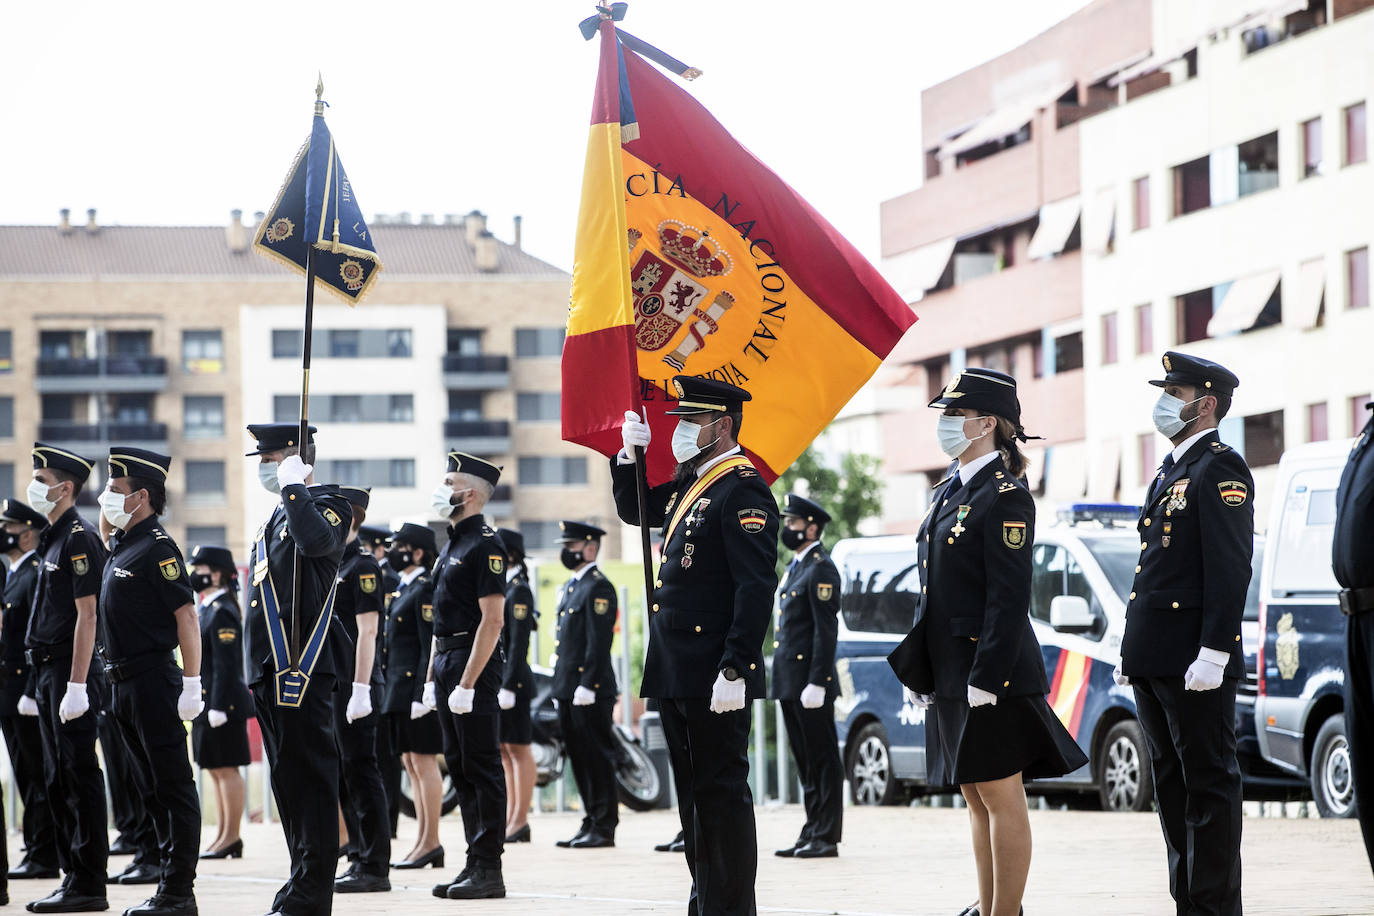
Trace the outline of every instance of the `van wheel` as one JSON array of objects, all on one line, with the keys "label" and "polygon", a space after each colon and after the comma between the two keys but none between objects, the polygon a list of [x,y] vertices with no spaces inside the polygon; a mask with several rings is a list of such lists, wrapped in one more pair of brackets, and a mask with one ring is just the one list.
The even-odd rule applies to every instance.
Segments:
[{"label": "van wheel", "polygon": [[1321,818],[1350,818],[1355,816],[1356,810],[1355,790],[1344,713],[1338,713],[1327,718],[1318,732],[1314,743],[1309,772],[1312,794]]},{"label": "van wheel", "polygon": [[855,805],[891,805],[896,803],[897,787],[892,771],[890,750],[885,730],[879,722],[870,722],[861,728],[849,752],[846,769],[849,776],[852,800]]},{"label": "van wheel", "polygon": [[1111,811],[1138,812],[1148,810],[1154,797],[1154,791],[1151,766],[1142,728],[1137,721],[1128,719],[1118,722],[1111,726],[1100,743],[1097,756],[1098,790],[1102,809]]}]

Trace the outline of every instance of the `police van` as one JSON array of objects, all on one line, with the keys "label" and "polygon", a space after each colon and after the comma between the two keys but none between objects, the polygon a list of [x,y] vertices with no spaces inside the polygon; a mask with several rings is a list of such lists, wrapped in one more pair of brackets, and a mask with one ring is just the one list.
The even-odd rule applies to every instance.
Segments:
[{"label": "police van", "polygon": [[1288,451],[1281,458],[1267,531],[1272,548],[1265,558],[1261,577],[1257,693],[1255,704],[1259,750],[1267,762],[1308,782],[1319,812],[1325,817],[1351,817],[1356,809],[1344,715],[1344,620],[1338,601],[1339,586],[1330,567],[1336,507],[1336,491],[1353,439],[1307,444]]},{"label": "police van", "polygon": [[[1111,675],[1119,659],[1126,604],[1141,546],[1134,526],[1140,510],[1135,506],[1078,504],[1060,511],[1058,523],[1038,528],[1032,555],[1031,619],[1042,650],[1050,684],[1049,703],[1090,759],[1087,765],[1059,779],[1038,781],[1036,787],[1094,793],[1105,810],[1146,811],[1154,798],[1149,759],[1131,688],[1116,685]],[[836,665],[841,691],[835,706],[837,733],[854,803],[891,804],[925,788],[925,712],[907,702],[886,658],[911,628],[921,595],[913,535],[848,539],[838,542],[831,553],[843,581]],[[1263,544],[1256,543],[1256,571]],[[1258,575],[1254,577],[1252,593],[1258,592]]]}]

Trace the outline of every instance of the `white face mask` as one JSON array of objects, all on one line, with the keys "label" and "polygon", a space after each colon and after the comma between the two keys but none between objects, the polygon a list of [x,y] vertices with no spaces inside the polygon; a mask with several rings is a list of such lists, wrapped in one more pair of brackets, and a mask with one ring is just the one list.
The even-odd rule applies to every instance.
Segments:
[{"label": "white face mask", "polygon": [[29,483],[26,493],[29,504],[36,511],[45,516],[49,515],[57,503],[47,498],[52,488],[36,479]]},{"label": "white face mask", "polygon": [[964,433],[965,423],[970,420],[987,418],[981,416],[975,417],[951,416],[943,415],[938,418],[937,427],[937,436],[940,448],[951,460],[956,459],[965,452],[973,442],[986,436],[988,431],[973,439],[966,437]]},{"label": "white face mask", "polygon": [[450,519],[454,512],[462,507],[453,503],[455,490],[447,484],[441,484],[436,487],[431,496],[431,505],[440,519],[446,520]]},{"label": "white face mask", "polygon": [[700,425],[691,423],[685,419],[680,420],[674,431],[671,444],[671,450],[676,460],[680,463],[689,461],[713,446],[719,441],[719,437],[705,446],[698,445],[697,441],[700,431],[719,422],[722,417],[710,423]]},{"label": "white face mask", "polygon": [[1198,415],[1185,421],[1181,417],[1181,411],[1187,406],[1198,403],[1203,397],[1190,402],[1185,402],[1174,396],[1170,395],[1166,392],[1161,394],[1153,410],[1153,421],[1157,430],[1166,437],[1172,439],[1184,430],[1188,424],[1198,419]]},{"label": "white face mask", "polygon": [[275,495],[279,495],[282,490],[277,476],[278,462],[259,463],[258,474],[260,483],[265,490]]},{"label": "white face mask", "polygon": [[107,489],[100,494],[100,504],[103,517],[114,527],[123,531],[132,519],[132,514],[124,510],[128,495],[116,493]]}]

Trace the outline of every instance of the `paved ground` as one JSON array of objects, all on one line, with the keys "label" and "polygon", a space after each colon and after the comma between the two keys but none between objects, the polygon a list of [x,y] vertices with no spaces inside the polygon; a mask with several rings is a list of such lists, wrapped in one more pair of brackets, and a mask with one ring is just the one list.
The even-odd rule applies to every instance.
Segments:
[{"label": "paved ground", "polygon": [[[791,806],[758,811],[761,850],[758,890],[759,914],[838,914],[842,916],[951,915],[972,899],[974,880],[964,811],[952,809],[848,808],[841,859],[806,862],[776,859],[770,851],[793,840],[801,818],[798,808]],[[534,842],[508,848],[505,871],[510,896],[504,901],[441,902],[430,895],[430,885],[458,871],[462,831],[456,817],[445,818],[442,835],[452,858],[444,871],[393,872],[393,893],[335,897],[335,914],[452,913],[558,916],[611,916],[647,913],[683,914],[689,884],[682,858],[650,849],[677,831],[675,813],[624,814],[615,850],[557,850],[552,843],[576,830],[576,814],[543,814],[532,819]],[[1032,810],[1036,848],[1025,909],[1032,916],[1140,916],[1175,912],[1167,894],[1162,843],[1156,816]],[[1246,818],[1244,849],[1246,915],[1374,914],[1374,883],[1354,821]],[[264,913],[285,874],[286,851],[278,827],[254,825],[245,830],[247,859],[205,863],[197,885],[201,911],[208,916]],[[51,890],[52,882],[10,882],[12,909]],[[146,888],[112,888],[110,905],[115,913],[145,897]],[[402,820],[404,839],[413,823]]]}]

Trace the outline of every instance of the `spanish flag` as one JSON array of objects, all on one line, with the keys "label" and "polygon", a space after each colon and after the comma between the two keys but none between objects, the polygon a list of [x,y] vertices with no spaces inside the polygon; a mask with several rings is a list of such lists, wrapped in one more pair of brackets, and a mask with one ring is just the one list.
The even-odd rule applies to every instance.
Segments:
[{"label": "spanish flag", "polygon": [[650,484],[671,478],[672,377],[679,374],[718,378],[750,391],[740,441],[763,476],[771,481],[785,470],[860,388],[917,318],[901,297],[845,239],[791,188],[737,142],[695,99],[632,50],[648,48],[605,18],[600,23],[600,54],[577,231],[569,318],[562,362],[562,437],[612,456],[621,448],[619,429],[625,409],[645,409],[654,434],[647,458]]}]

